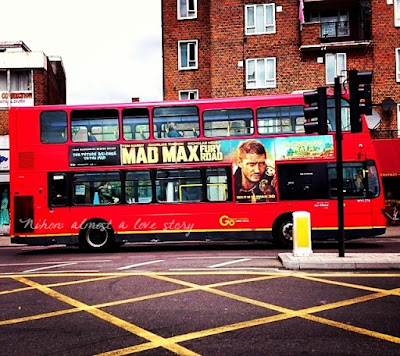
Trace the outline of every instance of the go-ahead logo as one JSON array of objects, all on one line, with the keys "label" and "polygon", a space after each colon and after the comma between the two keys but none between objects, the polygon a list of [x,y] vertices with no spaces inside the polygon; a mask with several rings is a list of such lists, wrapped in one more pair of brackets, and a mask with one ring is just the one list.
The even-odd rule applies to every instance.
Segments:
[{"label": "go-ahead logo", "polygon": [[249,218],[242,218],[230,217],[226,215],[224,215],[220,217],[219,222],[221,226],[233,226],[237,223],[247,223],[249,222]]}]

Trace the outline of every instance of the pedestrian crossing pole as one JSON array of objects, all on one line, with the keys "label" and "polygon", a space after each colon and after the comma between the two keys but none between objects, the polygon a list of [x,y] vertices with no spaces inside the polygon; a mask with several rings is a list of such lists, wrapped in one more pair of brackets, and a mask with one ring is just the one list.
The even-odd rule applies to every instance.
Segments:
[{"label": "pedestrian crossing pole", "polygon": [[343,186],[343,155],[342,144],[343,138],[342,131],[341,108],[341,89],[340,78],[336,76],[335,81],[334,90],[335,110],[336,132],[336,139],[337,161],[337,193],[338,215],[338,237],[337,237],[339,245],[339,257],[345,257],[344,227],[344,209]]}]

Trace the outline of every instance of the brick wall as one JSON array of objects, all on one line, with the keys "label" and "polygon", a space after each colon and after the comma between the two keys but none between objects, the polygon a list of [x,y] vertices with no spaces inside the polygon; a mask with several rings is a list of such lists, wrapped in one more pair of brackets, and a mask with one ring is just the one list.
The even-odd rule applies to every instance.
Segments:
[{"label": "brick wall", "polygon": [[[201,1],[201,7],[199,3],[198,15],[197,19],[177,20],[177,0],[163,0],[163,32],[164,88],[164,100],[178,100],[178,90],[198,89],[202,97],[211,97],[210,82],[210,49],[209,0]],[[178,71],[178,40],[190,40],[192,39],[198,40],[199,48],[199,62],[200,70],[184,70]]]},{"label": "brick wall", "polygon": [[[198,19],[177,21],[177,0],[163,0],[164,99],[178,99],[178,90],[187,89],[199,89],[200,97],[215,97],[261,95],[288,93],[298,90],[314,89],[318,86],[326,86],[325,69],[325,54],[330,52],[335,53],[346,53],[347,69],[373,70],[374,74],[372,97],[375,107],[382,117],[381,129],[395,129],[397,125],[396,110],[392,110],[390,114],[384,113],[379,106],[386,97],[391,97],[396,103],[400,103],[400,83],[396,83],[395,47],[400,47],[400,28],[394,28],[394,6],[380,0],[370,0],[371,15],[372,46],[354,48],[344,46],[330,50],[323,48],[311,51],[299,51],[300,46],[320,43],[319,25],[305,25],[301,32],[298,18],[299,0],[254,0],[247,2],[240,0],[198,0]],[[276,3],[276,34],[245,35],[244,6],[248,4]],[[245,59],[276,57],[277,88],[267,89],[246,89]],[[190,71],[178,71],[178,63],[177,42],[186,39],[199,39],[199,69]],[[353,20],[351,30],[357,40],[359,35]],[[358,12],[352,9],[350,15],[358,16]],[[317,58],[322,56],[322,63],[318,63]]]},{"label": "brick wall", "polygon": [[8,123],[8,114],[9,112],[10,111],[1,109],[0,112],[0,135],[8,135],[9,128]]},{"label": "brick wall", "polygon": [[[386,1],[372,0],[372,6],[373,10],[372,15],[372,34],[374,58],[373,59],[374,80],[373,87],[373,102],[379,104],[387,97],[391,97],[396,103],[400,103],[400,83],[396,83],[396,65],[395,48],[400,46],[400,28],[394,27],[394,5],[387,5]],[[382,116],[381,128],[385,130],[393,130],[397,129],[397,118],[395,107],[390,113],[384,113]]]}]

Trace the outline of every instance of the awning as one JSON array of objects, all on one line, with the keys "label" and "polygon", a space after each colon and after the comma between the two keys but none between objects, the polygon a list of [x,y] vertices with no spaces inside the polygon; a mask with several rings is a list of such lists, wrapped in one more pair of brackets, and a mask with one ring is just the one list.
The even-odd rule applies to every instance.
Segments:
[{"label": "awning", "polygon": [[383,139],[381,140],[373,140],[379,162],[378,163],[380,170],[380,175],[383,177],[400,177],[400,139]]}]

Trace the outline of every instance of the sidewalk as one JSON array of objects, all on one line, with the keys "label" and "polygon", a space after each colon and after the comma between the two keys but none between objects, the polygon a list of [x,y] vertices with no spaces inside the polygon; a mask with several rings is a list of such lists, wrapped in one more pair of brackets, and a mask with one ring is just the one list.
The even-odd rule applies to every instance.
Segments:
[{"label": "sidewalk", "polygon": [[[312,253],[312,255],[308,257],[295,257],[291,251],[287,253],[282,253],[278,255],[281,262],[286,269],[297,270],[387,270],[400,269],[400,253],[344,253],[344,257],[339,257],[339,253]],[[388,226],[385,234],[379,237],[383,239],[388,238],[400,238],[400,226]]]}]

